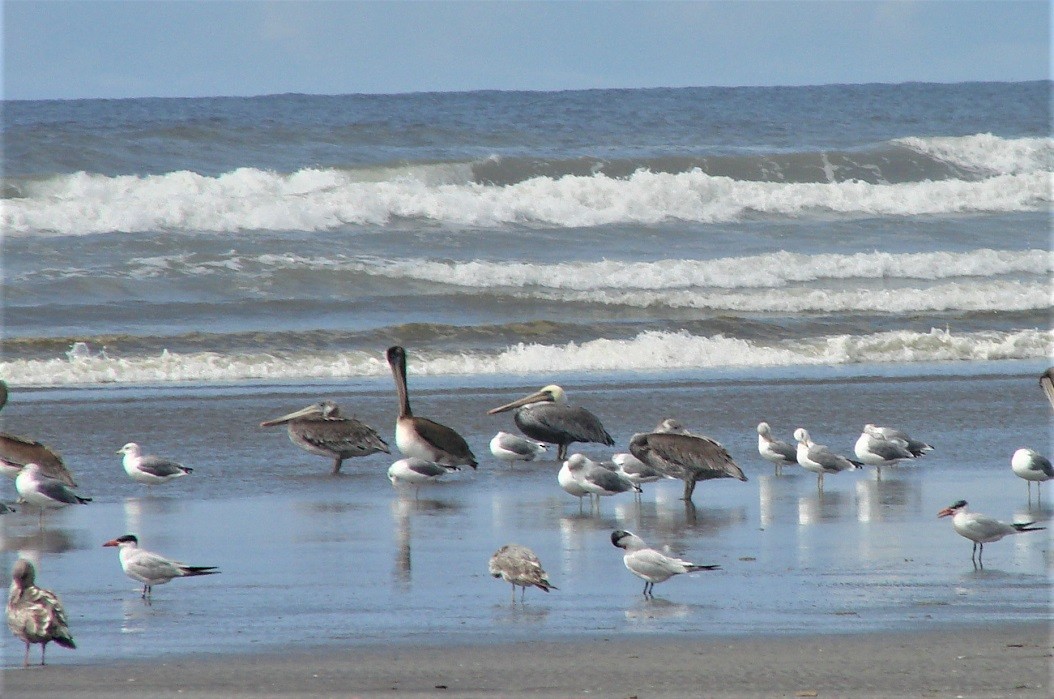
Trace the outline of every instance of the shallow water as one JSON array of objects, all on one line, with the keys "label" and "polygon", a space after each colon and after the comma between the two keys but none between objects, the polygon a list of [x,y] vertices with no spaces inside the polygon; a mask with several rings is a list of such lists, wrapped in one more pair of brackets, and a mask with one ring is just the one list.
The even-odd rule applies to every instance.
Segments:
[{"label": "shallow water", "polygon": [[[999,519],[1051,519],[1054,491],[1039,505],[1009,468],[1010,454],[1021,445],[1048,451],[1050,410],[1029,367],[995,371],[866,376],[819,368],[791,380],[737,376],[565,384],[571,400],[596,411],[623,451],[630,435],[670,415],[724,443],[751,480],[700,483],[694,509],[684,508],[679,481],[647,485],[639,505],[630,496],[606,498],[595,513],[558,489],[553,460],[509,466],[496,462],[485,448],[494,431],[512,428],[508,415],[486,416],[485,411],[537,386],[503,385],[456,389],[448,382],[410,378],[415,411],[458,428],[481,459],[481,468],[412,494],[395,492],[383,474],[393,458],[382,454],[345,462],[343,475],[329,476],[329,463],[291,446],[283,431],[260,429],[258,423],[327,395],[390,438],[396,405],[389,381],[299,388],[280,386],[189,387],[176,390],[47,390],[15,395],[4,413],[5,430],[32,434],[60,449],[94,503],[47,514],[41,529],[36,514],[26,510],[2,517],[5,570],[19,554],[38,562],[40,583],[61,593],[79,648],[48,651],[54,663],[369,644],[489,642],[643,634],[738,635],[917,629],[947,625],[1001,623],[1049,618],[1050,532],[1028,533],[986,546],[984,571],[970,564],[970,544],[935,513],[958,498]],[[828,476],[821,494],[812,475],[792,470],[779,478],[757,455],[755,425],[762,418],[786,441],[795,426],[807,426],[816,440],[848,453],[865,421],[900,426],[937,447],[913,466]],[[103,541],[127,532],[137,533],[146,547],[195,564],[220,566],[222,574],[158,585],[148,606]],[[608,535],[622,527],[694,561],[721,564],[721,571],[682,576],[658,585],[654,601],[641,598],[642,583],[626,571]],[[510,586],[487,576],[486,559],[509,541],[535,549],[558,591],[528,590],[525,602],[510,602]],[[131,439],[195,468],[194,475],[151,490],[128,481],[114,452]],[[6,634],[2,646],[7,667],[21,662],[20,645]],[[613,450],[588,444],[581,452],[604,458]],[[2,498],[16,497],[9,483]]]}]

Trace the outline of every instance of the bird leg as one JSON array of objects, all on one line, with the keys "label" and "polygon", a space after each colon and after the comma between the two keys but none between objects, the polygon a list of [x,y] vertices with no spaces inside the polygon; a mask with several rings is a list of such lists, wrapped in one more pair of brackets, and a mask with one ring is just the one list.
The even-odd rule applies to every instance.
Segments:
[{"label": "bird leg", "polygon": [[685,481],[684,493],[683,500],[687,502],[691,502],[696,482],[693,477],[688,477]]},{"label": "bird leg", "polygon": [[983,563],[983,542],[979,543],[978,560],[979,566],[982,570],[984,568]]},{"label": "bird leg", "polygon": [[559,444],[558,447],[556,460],[559,462],[563,462],[566,458],[567,450],[569,445],[565,444]]},{"label": "bird leg", "polygon": [[42,651],[41,652],[41,666],[45,666],[45,654],[47,642],[45,640],[45,642],[41,644]]},{"label": "bird leg", "polygon": [[30,644],[27,640],[25,643],[25,653],[24,658],[23,667],[29,667],[29,662]]},{"label": "bird leg", "polygon": [[339,474],[340,470],[342,466],[342,458],[336,457],[334,461],[334,464],[332,472],[333,475]]}]

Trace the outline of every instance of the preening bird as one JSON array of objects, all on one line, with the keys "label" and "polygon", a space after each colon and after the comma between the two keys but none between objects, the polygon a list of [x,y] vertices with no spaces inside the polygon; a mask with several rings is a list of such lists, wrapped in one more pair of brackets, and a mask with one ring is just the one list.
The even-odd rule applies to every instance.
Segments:
[{"label": "preening bird", "polygon": [[72,649],[77,648],[68,628],[67,614],[55,592],[35,586],[35,570],[32,563],[24,559],[20,559],[14,564],[6,609],[6,621],[11,632],[25,644],[24,667],[29,665],[30,644],[41,644],[41,665],[45,665],[46,644],[53,641],[61,646]]},{"label": "preening bird", "polygon": [[546,592],[557,588],[551,584],[536,554],[529,548],[516,544],[509,544],[503,546],[495,552],[489,560],[488,567],[490,574],[496,578],[501,578],[512,584],[512,601],[515,602],[515,590],[518,585],[522,588],[521,595],[522,602],[527,587],[534,586]]},{"label": "preening bird", "polygon": [[983,544],[997,541],[1008,535],[1046,529],[1042,527],[1033,527],[1034,522],[1018,523],[1007,523],[979,513],[970,512],[966,509],[968,504],[965,500],[961,500],[938,512],[938,518],[952,516],[953,528],[957,533],[973,542],[973,550],[971,559],[975,567],[983,567]]},{"label": "preening bird", "polygon": [[548,448],[546,444],[529,439],[504,431],[499,431],[491,440],[489,446],[491,453],[499,459],[507,462],[522,461],[529,462],[546,452]]},{"label": "preening bird", "polygon": [[344,459],[367,456],[377,452],[390,453],[389,446],[372,427],[355,418],[342,416],[338,404],[329,400],[324,400],[278,418],[261,422],[261,428],[285,424],[290,442],[312,454],[333,459],[333,474],[339,473]]},{"label": "preening bird", "polygon": [[758,439],[758,451],[763,458],[774,464],[776,475],[781,475],[783,465],[797,465],[796,447],[786,442],[778,440],[772,436],[771,428],[767,422],[762,421],[757,425]]},{"label": "preening bird", "polygon": [[908,442],[902,439],[889,437],[873,424],[866,424],[863,429],[861,434],[854,446],[854,452],[858,460],[867,465],[875,466],[880,478],[882,466],[892,466],[904,459],[914,459],[919,455],[908,448]]},{"label": "preening bird", "polygon": [[653,596],[654,584],[663,582],[676,575],[690,572],[718,570],[720,565],[701,565],[668,556],[647,546],[643,540],[632,533],[624,530],[616,530],[611,535],[611,544],[625,550],[624,563],[628,570],[645,581],[643,594],[646,598]]},{"label": "preening bird", "polygon": [[829,447],[813,442],[807,430],[799,428],[794,431],[794,436],[798,444],[796,454],[799,465],[808,470],[818,474],[817,487],[822,490],[823,486],[823,478],[825,474],[832,474],[847,470],[853,470],[863,465],[861,462],[855,461],[835,453]]},{"label": "preening bird", "polygon": [[558,448],[556,457],[558,461],[565,461],[568,447],[572,443],[598,443],[610,446],[615,442],[594,414],[582,407],[569,405],[564,390],[559,386],[554,384],[546,386],[534,393],[488,411],[491,415],[515,409],[514,422],[523,434],[532,439],[549,444],[556,444]]},{"label": "preening bird", "polygon": [[167,583],[175,578],[209,575],[219,573],[215,566],[192,566],[140,548],[138,539],[135,535],[127,534],[104,543],[102,547],[118,547],[119,557],[122,568],[126,575],[134,580],[143,583],[142,598],[148,600],[151,596],[153,586]]},{"label": "preening bird", "polygon": [[401,482],[413,486],[416,494],[421,485],[435,482],[451,471],[460,470],[455,466],[446,466],[414,457],[408,457],[394,462],[389,468],[387,474],[393,486],[397,487]]}]

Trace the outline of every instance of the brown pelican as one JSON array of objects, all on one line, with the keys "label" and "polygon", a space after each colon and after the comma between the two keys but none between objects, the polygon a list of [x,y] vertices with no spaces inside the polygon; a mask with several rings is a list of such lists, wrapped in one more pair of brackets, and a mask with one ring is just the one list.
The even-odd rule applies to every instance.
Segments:
[{"label": "brown pelican", "polygon": [[1044,371],[1039,380],[1040,384],[1052,407],[1054,407],[1054,366]]},{"label": "brown pelican", "polygon": [[1018,523],[1006,523],[979,513],[968,512],[966,508],[968,503],[963,499],[938,512],[938,518],[952,516],[953,529],[960,535],[974,542],[973,547],[972,560],[975,566],[983,568],[983,544],[997,541],[1008,535],[1046,529],[1042,527],[1031,527],[1034,522]]},{"label": "brown pelican", "polygon": [[160,484],[192,473],[193,469],[167,459],[153,455],[144,455],[139,444],[131,442],[124,445],[117,453],[124,455],[122,461],[123,467],[129,477],[137,482],[149,485]]},{"label": "brown pelican", "polygon": [[1028,484],[1028,495],[1031,499],[1031,482],[1036,481],[1038,490],[1041,497],[1041,483],[1054,478],[1054,467],[1048,459],[1030,448],[1019,448],[1013,455],[1011,461],[1012,471],[1018,476],[1026,480]]},{"label": "brown pelican", "polygon": [[74,649],[76,646],[68,628],[67,616],[55,592],[35,586],[35,570],[32,563],[20,558],[13,567],[12,578],[6,609],[6,622],[13,634],[24,642],[26,647],[23,666],[28,667],[30,646],[35,643],[41,644],[41,665],[45,665],[45,652],[47,643],[53,641],[64,647]]},{"label": "brown pelican", "polygon": [[[37,463],[46,476],[54,478],[71,487],[77,487],[71,474],[64,464],[61,456],[52,449],[37,441],[23,436],[0,432],[0,472],[14,479],[22,467],[29,463]],[[6,382],[0,380],[0,411],[6,405],[8,394]]]},{"label": "brown pelican", "polygon": [[519,408],[514,414],[514,423],[528,437],[543,442],[558,445],[557,461],[565,461],[569,444],[577,442],[587,443],[591,442],[612,446],[614,442],[597,417],[584,408],[568,405],[564,390],[556,385],[548,385],[534,393],[502,406],[488,411],[491,415]]},{"label": "brown pelican", "polygon": [[823,478],[825,473],[838,473],[845,470],[853,470],[864,465],[860,462],[852,460],[838,454],[825,445],[818,444],[812,441],[808,432],[803,428],[797,428],[794,433],[794,437],[798,443],[797,450],[797,461],[803,468],[818,474],[817,486],[821,491],[823,487]]},{"label": "brown pelican", "polygon": [[692,501],[692,495],[697,481],[719,478],[734,478],[746,482],[747,477],[722,445],[709,438],[690,434],[658,430],[654,432],[634,434],[629,444],[629,452],[645,464],[654,468],[669,477],[682,479],[685,483],[683,499],[688,503]]},{"label": "brown pelican", "polygon": [[191,566],[142,549],[138,547],[138,539],[135,535],[127,534],[104,543],[103,547],[118,547],[121,566],[127,576],[143,584],[142,599],[149,599],[152,592],[152,586],[166,583],[177,577],[186,577],[216,574],[220,572],[213,566]]},{"label": "brown pelican", "polygon": [[775,439],[772,435],[771,428],[767,422],[760,422],[757,427],[758,436],[758,449],[761,456],[774,464],[776,475],[781,475],[783,465],[797,465],[796,448],[792,444]]},{"label": "brown pelican", "polygon": [[667,556],[654,549],[648,547],[642,539],[629,531],[618,530],[611,533],[611,541],[614,546],[625,549],[624,564],[629,571],[645,581],[643,594],[646,598],[652,596],[655,583],[664,582],[675,575],[692,572],[718,570],[720,565],[700,565]]},{"label": "brown pelican", "polygon": [[496,578],[501,578],[512,584],[512,601],[515,602],[515,590],[518,585],[522,588],[521,597],[522,602],[527,586],[534,586],[546,592],[557,588],[551,584],[536,554],[529,548],[515,544],[509,544],[503,546],[495,552],[489,560],[488,569],[491,575]]},{"label": "brown pelican", "polygon": [[405,455],[451,467],[466,465],[476,468],[478,462],[464,438],[451,428],[428,419],[414,416],[411,410],[408,396],[406,376],[406,352],[401,346],[392,346],[387,351],[386,356],[392,372],[398,394],[399,414],[396,423],[396,446]]},{"label": "brown pelican", "polygon": [[261,422],[259,426],[264,427],[286,424],[289,438],[294,444],[313,454],[334,459],[333,474],[339,473],[344,459],[369,455],[378,452],[390,453],[388,445],[373,428],[354,418],[344,417],[334,401],[325,400],[278,418]]}]

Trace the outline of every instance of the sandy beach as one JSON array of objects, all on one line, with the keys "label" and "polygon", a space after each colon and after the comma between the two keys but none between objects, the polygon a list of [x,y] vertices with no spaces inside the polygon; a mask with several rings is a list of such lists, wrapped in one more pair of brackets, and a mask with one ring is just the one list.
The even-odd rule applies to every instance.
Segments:
[{"label": "sandy beach", "polygon": [[392,646],[312,653],[297,649],[289,653],[197,658],[91,666],[57,665],[5,671],[4,695],[14,697],[227,697],[234,696],[565,697],[932,697],[1045,697],[1050,695],[1051,641],[1046,623],[920,633],[845,634],[791,638],[614,638],[583,641],[451,646]]}]

